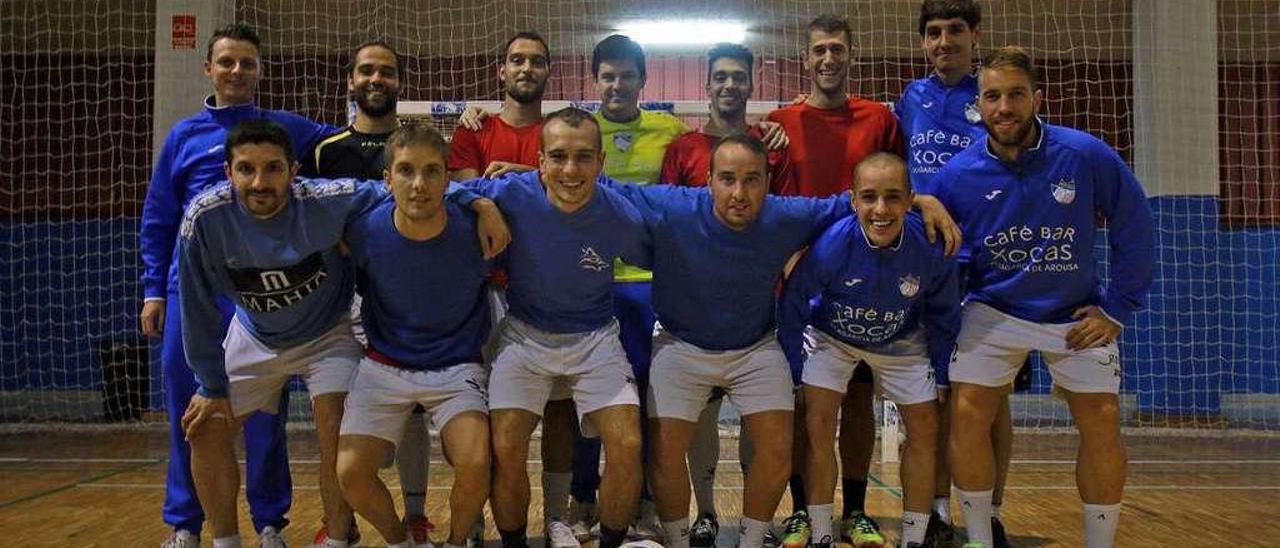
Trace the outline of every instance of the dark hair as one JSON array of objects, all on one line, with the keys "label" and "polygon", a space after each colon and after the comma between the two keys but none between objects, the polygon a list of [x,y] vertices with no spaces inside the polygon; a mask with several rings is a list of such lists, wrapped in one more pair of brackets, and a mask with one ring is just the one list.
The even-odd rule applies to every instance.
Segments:
[{"label": "dark hair", "polygon": [[924,36],[927,23],[933,20],[947,20],[957,18],[963,19],[971,30],[981,23],[982,13],[981,8],[975,0],[924,0],[921,6],[918,27],[920,35]]},{"label": "dark hair", "polygon": [[501,53],[501,57],[504,61],[509,51],[512,44],[517,40],[523,39],[537,42],[542,46],[549,60],[551,55],[548,44],[542,36],[535,31],[521,31],[510,38],[505,44]]},{"label": "dark hair", "polygon": [[246,41],[252,44],[260,53],[261,47],[261,41],[256,31],[252,27],[238,23],[221,27],[214,31],[207,44],[206,61],[212,61],[212,53],[215,43],[222,38],[226,38],[239,41]]},{"label": "dark hair", "polygon": [[762,141],[743,132],[735,132],[727,135],[722,138],[712,147],[710,159],[710,168],[713,173],[716,153],[725,146],[733,144],[744,146],[755,155],[765,160],[767,165],[768,152],[767,148]]},{"label": "dark hair", "polygon": [[598,78],[600,64],[605,61],[620,60],[631,60],[635,62],[640,78],[646,78],[645,54],[641,46],[627,36],[615,34],[607,37],[598,43],[595,47],[592,54],[592,70],[593,78]]},{"label": "dark hair", "polygon": [[255,118],[242,121],[233,127],[227,134],[224,145],[228,165],[233,162],[236,148],[248,144],[272,144],[280,147],[283,151],[289,164],[295,161],[294,151],[291,139],[288,133],[280,124],[265,118]]},{"label": "dark hair", "polygon": [[1026,50],[1018,46],[1005,46],[996,50],[984,60],[981,70],[990,70],[1012,68],[1024,72],[1028,77],[1033,91],[1039,87],[1039,80],[1036,74],[1036,70],[1030,55]]},{"label": "dark hair", "polygon": [[388,138],[384,146],[384,164],[389,169],[392,165],[395,152],[412,145],[423,144],[440,152],[447,165],[449,150],[448,144],[440,133],[430,122],[409,120],[397,127]]},{"label": "dark hair", "polygon": [[846,45],[852,45],[852,31],[847,19],[831,14],[824,14],[818,16],[810,22],[807,28],[807,38],[811,38],[812,32],[819,31],[829,34],[834,34],[838,32],[843,32],[846,38]]},{"label": "dark hair", "polygon": [[715,61],[721,58],[728,58],[737,60],[743,62],[747,67],[748,77],[751,78],[754,64],[754,56],[750,49],[739,44],[727,43],[717,43],[708,51],[707,56],[708,61],[707,78],[709,83],[711,78],[712,67]]},{"label": "dark hair", "polygon": [[403,79],[405,71],[405,61],[398,51],[386,41],[376,39],[363,42],[351,51],[350,57],[343,68],[343,73],[349,76],[354,76],[358,54],[366,48],[375,47],[383,48],[391,52],[396,62],[397,76]]},{"label": "dark hair", "polygon": [[573,128],[579,128],[586,124],[593,126],[596,133],[596,138],[597,150],[603,150],[601,133],[601,129],[598,122],[593,115],[581,109],[574,107],[567,107],[551,113],[545,117],[540,134],[541,146],[545,146],[547,141],[546,136],[546,131],[553,121],[558,121],[567,125]]},{"label": "dark hair", "polygon": [[864,167],[874,167],[891,165],[898,166],[902,169],[902,178],[907,191],[912,193],[913,189],[908,173],[905,161],[899,156],[891,152],[879,151],[866,156],[855,167],[853,173],[850,190],[856,189],[859,179],[859,174]]}]

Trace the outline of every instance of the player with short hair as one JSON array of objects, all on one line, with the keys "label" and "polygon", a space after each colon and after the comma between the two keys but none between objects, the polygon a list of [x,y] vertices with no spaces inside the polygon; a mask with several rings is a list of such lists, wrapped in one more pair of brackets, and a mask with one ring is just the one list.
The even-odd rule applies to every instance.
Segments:
[{"label": "player with short hair", "polygon": [[456,181],[481,177],[496,177],[511,173],[536,169],[542,122],[542,100],[550,74],[551,62],[549,47],[541,35],[532,31],[523,31],[512,36],[504,46],[498,76],[503,85],[503,109],[495,116],[478,109],[460,120],[451,142],[450,165],[451,175]]},{"label": "player with short hair", "polygon": [[[990,55],[979,72],[979,107],[989,136],[952,158],[935,177],[948,182],[937,189],[938,195],[963,228],[965,237],[961,258],[968,262],[967,294],[957,352],[950,367],[953,394],[950,451],[952,472],[972,546],[992,546],[992,491],[996,471],[990,432],[1002,397],[1029,351],[1036,350],[1045,358],[1059,393],[1065,398],[1081,435],[1077,459],[1077,485],[1084,504],[1085,545],[1110,546],[1114,540],[1125,477],[1126,457],[1119,426],[1119,391],[1122,373],[1116,340],[1132,313],[1141,307],[1151,283],[1154,261],[1153,218],[1142,187],[1116,152],[1098,139],[1080,131],[1043,122],[1035,116],[1042,100],[1030,55],[1011,45]],[[1102,283],[1094,253],[1099,217],[1108,221],[1109,281]]]},{"label": "player with short hair", "polygon": [[[162,338],[160,362],[163,372],[165,406],[170,428],[170,451],[163,513],[164,521],[174,529],[164,546],[175,548],[197,547],[204,519],[191,475],[190,449],[179,421],[198,385],[183,355],[181,318],[177,276],[174,259],[182,213],[193,197],[224,178],[225,151],[223,147],[227,131],[241,120],[267,118],[284,125],[296,147],[291,152],[300,157],[336,128],[316,123],[290,112],[264,109],[253,103],[261,73],[260,39],[255,30],[240,24],[215,29],[208,43],[204,69],[213,90],[204,100],[202,111],[173,125],[157,157],[144,204],[140,234],[143,275],[144,301],[140,315],[143,334]],[[277,414],[256,413],[245,422],[247,497],[255,529],[259,532],[264,546],[280,546],[292,498],[284,429],[288,405],[283,405]],[[219,324],[225,330],[233,308],[227,301]]]},{"label": "player with short hair", "polygon": [[477,179],[467,185],[499,203],[516,235],[508,254],[508,316],[502,321],[490,385],[490,417],[496,468],[491,503],[504,546],[526,547],[526,517],[529,500],[527,456],[530,437],[556,386],[568,387],[582,427],[599,433],[608,457],[602,481],[600,499],[601,547],[615,548],[623,542],[641,488],[639,400],[634,377],[621,347],[610,290],[616,257],[645,261],[643,226],[635,209],[618,194],[597,184],[604,159],[598,124],[589,113],[568,107],[546,117],[541,133],[540,169],[499,179]]},{"label": "player with short hair", "polygon": [[689,547],[689,474],[685,460],[698,417],[715,388],[722,389],[741,411],[744,426],[756,449],[747,470],[743,497],[742,546],[760,547],[790,474],[794,399],[792,382],[773,331],[776,306],[774,288],[789,257],[834,221],[849,214],[849,201],[840,197],[821,200],[767,196],[769,185],[766,146],[754,137],[733,133],[718,142],[712,153],[712,177],[707,189],[658,185],[620,187],[642,213],[653,239],[654,301],[661,329],[654,339],[653,367],[649,398],[651,480],[668,546]]},{"label": "player with short hair", "polygon": [[[978,88],[973,66],[981,33],[982,9],[975,0],[924,0],[920,6],[918,26],[923,51],[932,69],[928,76],[909,83],[893,108],[907,137],[908,158],[913,186],[919,194],[934,194],[934,174],[953,156],[987,135],[976,103]],[[936,493],[927,537],[949,545],[954,541],[950,504],[951,479],[946,456],[949,416],[946,396],[949,386],[945,377],[939,375],[940,399],[940,442],[938,446]],[[1002,548],[1010,546],[1000,519],[1000,508],[1011,455],[1012,423],[1008,400],[1004,397],[992,433],[998,463],[996,485],[994,490],[992,524],[995,547]],[[1029,379],[1029,361],[1024,365],[1018,379]]]},{"label": "player with short hair", "polygon": [[[897,405],[908,433],[902,466],[903,490],[902,547],[923,546],[933,492],[938,422],[934,370],[944,371],[954,348],[960,310],[959,284],[954,260],[946,257],[942,243],[928,243],[920,216],[911,212],[912,192],[904,161],[891,153],[877,151],[857,165],[852,189],[855,217],[840,220],[817,239],[792,272],[780,308],[779,333],[790,331],[797,335],[780,339],[797,342],[806,325],[813,326],[814,347],[805,361],[803,376],[808,448],[804,471],[815,547],[831,547],[835,541],[831,526],[836,470],[835,442],[837,418],[846,387],[860,361],[874,368],[881,393]],[[791,347],[787,352],[803,360],[803,349]]]},{"label": "player with short hair", "polygon": [[373,523],[390,546],[410,548],[423,545],[410,521],[401,522],[385,484],[378,477],[378,469],[395,454],[404,429],[422,430],[421,421],[404,421],[423,408],[441,433],[443,453],[453,468],[454,478],[450,494],[451,520],[446,548],[462,548],[473,525],[479,519],[489,493],[490,454],[486,396],[488,373],[481,360],[481,348],[489,332],[489,311],[484,289],[490,268],[474,238],[476,215],[442,199],[448,182],[447,145],[435,129],[427,125],[406,125],[395,130],[386,143],[386,181],[394,199],[384,199],[350,225],[344,236],[356,274],[357,289],[361,295],[369,347],[357,369],[346,404],[338,447],[337,473],[345,497],[356,511]]}]

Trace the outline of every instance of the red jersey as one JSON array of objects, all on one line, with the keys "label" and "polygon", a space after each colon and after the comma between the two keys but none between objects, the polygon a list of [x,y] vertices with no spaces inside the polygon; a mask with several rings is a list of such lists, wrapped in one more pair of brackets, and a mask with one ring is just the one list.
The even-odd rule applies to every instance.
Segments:
[{"label": "red jersey", "polygon": [[485,118],[479,131],[475,131],[460,127],[455,130],[450,147],[449,170],[473,169],[482,175],[492,161],[500,161],[537,166],[542,122],[521,127],[513,127],[496,115]]},{"label": "red jersey", "polygon": [[[683,134],[671,143],[666,150],[659,181],[668,184],[699,187],[707,185],[710,166],[711,151],[721,138],[709,135],[700,130]],[[786,149],[768,150],[768,164],[770,180],[770,191],[777,189],[794,187],[794,171]],[[752,126],[747,130],[747,134],[758,139],[763,138],[763,131],[757,126]]]},{"label": "red jersey", "polygon": [[824,197],[840,193],[850,188],[854,167],[865,157],[875,152],[886,151],[903,156],[905,152],[904,142],[896,119],[889,109],[880,103],[852,96],[843,107],[832,109],[821,109],[805,104],[792,105],[770,112],[765,120],[781,123],[790,141],[789,152],[790,160],[795,166],[795,185],[775,190],[779,194]]}]

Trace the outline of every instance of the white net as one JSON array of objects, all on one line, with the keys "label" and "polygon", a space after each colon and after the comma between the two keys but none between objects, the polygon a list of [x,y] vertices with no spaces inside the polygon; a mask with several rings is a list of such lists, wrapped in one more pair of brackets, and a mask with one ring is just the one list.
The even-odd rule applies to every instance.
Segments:
[{"label": "white net", "polygon": [[[1086,130],[1109,143],[1144,173],[1140,142],[1159,150],[1176,130],[1179,112],[1167,103],[1206,88],[1217,98],[1211,126],[1186,132],[1191,145],[1215,150],[1211,179],[1194,185],[1161,176],[1143,177],[1157,214],[1158,268],[1149,306],[1123,335],[1124,406],[1127,423],[1280,430],[1279,278],[1275,256],[1280,203],[1280,5],[1272,1],[1218,1],[1201,24],[1218,43],[1147,39],[1169,28],[1171,3],[1144,1],[984,1],[983,48],[1015,43],[1030,49],[1044,72],[1046,120]],[[53,419],[103,420],[104,363],[129,362],[128,348],[135,344],[138,304],[137,216],[151,166],[151,100],[165,88],[152,80],[155,14],[133,2],[76,0],[50,2],[22,0],[0,3],[3,91],[0,107],[0,214],[3,218],[0,256],[0,417],[11,423]],[[346,119],[345,81],[340,69],[351,46],[374,37],[388,40],[407,56],[406,102],[490,102],[499,100],[498,49],[515,31],[539,30],[551,43],[554,65],[546,100],[593,100],[589,60],[592,44],[624,23],[644,19],[730,19],[747,24],[746,44],[757,54],[754,98],[758,109],[790,101],[809,86],[801,64],[805,23],[822,12],[848,16],[855,31],[854,93],[876,100],[893,102],[906,83],[927,73],[916,29],[917,0],[601,1],[580,3],[518,0],[415,2],[322,0],[242,0],[234,3],[234,20],[257,27],[264,39],[265,71],[258,102],[342,126]],[[648,50],[648,83],[641,100],[694,106],[705,100],[705,47],[654,46]],[[1013,400],[1019,423],[1039,427],[1066,424],[1067,410],[1050,396],[1048,374],[1037,370],[1031,390]],[[143,409],[159,410],[158,367],[113,368],[132,390],[142,392]],[[1206,59],[1216,80],[1160,79],[1186,55]],[[1157,174],[1194,171],[1193,160],[1164,154]]]}]

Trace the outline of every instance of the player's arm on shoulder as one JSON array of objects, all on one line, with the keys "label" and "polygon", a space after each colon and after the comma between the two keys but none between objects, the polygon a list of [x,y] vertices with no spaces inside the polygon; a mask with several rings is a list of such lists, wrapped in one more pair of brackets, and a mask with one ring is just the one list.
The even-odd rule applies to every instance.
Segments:
[{"label": "player's arm on shoulder", "polygon": [[920,211],[925,225],[925,232],[929,242],[935,243],[940,235],[944,242],[947,255],[955,255],[961,247],[963,236],[959,226],[955,221],[948,210],[937,197],[927,194],[915,194],[913,198],[913,206]]},{"label": "player's arm on shoulder", "polygon": [[479,131],[483,126],[483,122],[486,118],[498,114],[486,110],[477,105],[468,105],[461,114],[458,119],[458,125],[472,131]]},{"label": "player's arm on shoulder", "polygon": [[513,162],[497,161],[492,161],[487,167],[482,176],[486,178],[499,178],[514,173],[520,173],[534,170],[538,167]]},{"label": "player's arm on shoulder", "polygon": [[760,128],[762,135],[762,141],[769,150],[778,150],[785,149],[789,144],[789,138],[783,126],[779,123],[767,120],[763,120],[755,124]]}]

